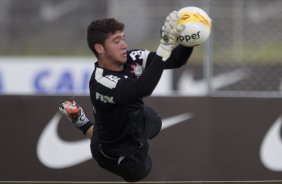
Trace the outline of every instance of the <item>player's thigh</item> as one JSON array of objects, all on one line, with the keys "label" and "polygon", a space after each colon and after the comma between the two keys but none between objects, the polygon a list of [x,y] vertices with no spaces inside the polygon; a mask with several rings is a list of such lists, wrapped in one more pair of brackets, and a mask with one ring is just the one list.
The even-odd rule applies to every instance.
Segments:
[{"label": "player's thigh", "polygon": [[150,139],[154,138],[160,131],[161,130],[162,122],[160,115],[153,109],[151,107],[147,106],[144,107],[145,121],[145,136]]}]

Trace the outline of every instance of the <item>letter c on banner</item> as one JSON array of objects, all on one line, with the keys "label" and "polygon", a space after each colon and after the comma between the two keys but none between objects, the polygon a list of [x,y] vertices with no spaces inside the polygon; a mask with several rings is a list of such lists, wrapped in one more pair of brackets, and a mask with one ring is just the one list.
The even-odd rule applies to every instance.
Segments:
[{"label": "letter c on banner", "polygon": [[36,92],[41,93],[46,93],[46,90],[42,84],[41,86],[41,83],[42,79],[49,75],[51,73],[47,70],[42,70],[44,71],[39,72],[37,76],[35,76],[34,83],[34,87],[36,91]]}]

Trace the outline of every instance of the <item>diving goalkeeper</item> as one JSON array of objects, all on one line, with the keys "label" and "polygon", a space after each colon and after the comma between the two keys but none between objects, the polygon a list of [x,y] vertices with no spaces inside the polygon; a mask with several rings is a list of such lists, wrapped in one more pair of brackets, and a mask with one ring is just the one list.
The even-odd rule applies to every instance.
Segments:
[{"label": "diving goalkeeper", "polygon": [[83,134],[91,139],[91,152],[93,157],[101,167],[121,177],[126,181],[131,182],[139,181],[145,178],[149,173],[152,167],[152,161],[148,153],[149,145],[148,140],[154,138],[160,132],[162,123],[161,119],[158,113],[150,107],[144,104],[143,98],[150,96],[157,85],[160,79],[164,69],[171,69],[178,68],[186,64],[193,51],[193,47],[185,47],[177,44],[176,38],[184,28],[176,25],[179,19],[176,11],[172,11],[166,18],[161,30],[161,36],[160,43],[156,52],[140,49],[127,50],[128,46],[125,39],[124,24],[113,18],[108,18],[95,20],[88,26],[87,33],[87,40],[90,50],[94,53],[98,60],[95,64],[95,68],[92,74],[89,84],[91,101],[93,106],[94,122],[89,121],[82,109],[74,100],[68,100],[61,104],[59,108]]}]

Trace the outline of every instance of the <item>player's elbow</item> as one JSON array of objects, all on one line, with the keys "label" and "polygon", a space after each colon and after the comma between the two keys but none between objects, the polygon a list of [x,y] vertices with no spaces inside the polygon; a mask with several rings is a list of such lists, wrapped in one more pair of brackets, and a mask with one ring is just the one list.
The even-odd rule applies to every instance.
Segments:
[{"label": "player's elbow", "polygon": [[143,88],[140,92],[140,93],[142,97],[146,97],[152,95],[154,88]]},{"label": "player's elbow", "polygon": [[185,65],[186,64],[188,59],[181,59],[183,60],[179,60],[179,62],[175,63],[175,68],[179,68]]},{"label": "player's elbow", "polygon": [[144,96],[151,96],[153,92],[154,91],[152,91],[145,93]]}]

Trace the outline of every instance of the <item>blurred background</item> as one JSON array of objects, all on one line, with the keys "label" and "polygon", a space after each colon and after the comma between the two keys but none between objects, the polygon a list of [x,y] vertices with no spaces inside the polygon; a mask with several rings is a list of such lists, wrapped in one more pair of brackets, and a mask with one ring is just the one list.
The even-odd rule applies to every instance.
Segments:
[{"label": "blurred background", "polygon": [[[87,94],[88,92],[86,88],[76,86],[78,82],[73,83],[71,87],[61,84],[61,88],[49,87],[46,83],[60,80],[53,73],[45,82],[41,82],[25,87],[21,83],[16,85],[5,71],[16,73],[21,72],[24,66],[18,64],[34,62],[38,65],[46,63],[70,62],[68,66],[72,63],[86,63],[92,65],[94,57],[88,48],[86,42],[86,28],[93,19],[104,17],[114,17],[126,24],[126,38],[130,49],[137,48],[145,48],[153,51],[157,48],[159,41],[159,31],[165,17],[173,10],[177,10],[186,6],[197,6],[207,11],[213,21],[213,29],[210,39],[203,45],[196,47],[187,67],[179,71],[166,74],[165,81],[168,86],[157,87],[156,95],[186,95],[245,96],[282,96],[281,39],[282,39],[281,22],[282,16],[281,12],[282,0],[270,0],[266,2],[262,0],[196,0],[153,0],[106,0],[102,1],[96,0],[28,0],[24,1],[14,0],[0,0],[0,91],[5,94],[14,94],[23,93],[27,94],[40,93],[50,94],[63,93]],[[78,77],[84,84],[89,73],[85,72]],[[16,66],[22,68],[15,71]],[[50,71],[54,72],[56,65]],[[61,69],[59,73],[65,73]],[[22,90],[17,88],[21,85]],[[35,88],[37,89],[27,89],[22,88]],[[10,63],[9,68],[6,63]],[[32,78],[26,80],[36,80]]]}]

